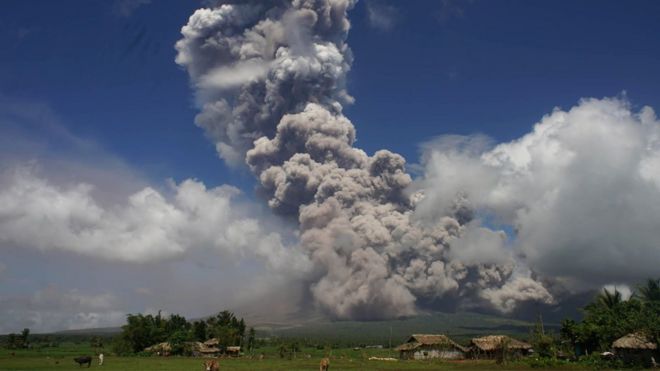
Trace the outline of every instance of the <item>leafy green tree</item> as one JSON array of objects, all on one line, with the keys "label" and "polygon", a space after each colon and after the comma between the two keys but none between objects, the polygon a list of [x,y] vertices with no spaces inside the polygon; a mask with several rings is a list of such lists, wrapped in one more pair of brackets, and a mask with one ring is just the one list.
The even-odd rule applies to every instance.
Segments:
[{"label": "leafy green tree", "polygon": [[607,309],[613,309],[623,301],[621,293],[615,289],[611,292],[607,289],[603,289],[601,293],[597,296],[594,302],[589,304],[588,306],[600,306]]},{"label": "leafy green tree", "polygon": [[177,314],[172,314],[169,318],[165,323],[165,331],[169,336],[175,333],[180,332],[187,332],[191,329],[191,325],[186,319],[186,318]]},{"label": "leafy green tree", "polygon": [[642,301],[646,303],[656,302],[660,302],[660,279],[647,279],[646,285],[642,285],[637,288],[636,296]]},{"label": "leafy green tree", "polygon": [[612,292],[605,290],[596,297],[593,302],[584,307],[584,319],[579,323],[569,320],[562,321],[561,337],[590,354],[597,351],[609,350],[613,341],[620,337],[633,332],[642,332],[652,337],[657,343],[660,338],[660,298],[658,292],[660,288],[660,280],[648,280],[646,285],[640,286],[634,296],[628,300],[623,300],[620,293],[616,290]]},{"label": "leafy green tree", "polygon": [[278,351],[280,358],[284,358],[288,353],[289,351],[285,343],[281,343],[278,349]]},{"label": "leafy green tree", "polygon": [[543,324],[542,320],[539,315],[539,318],[536,323],[532,331],[531,338],[531,344],[533,348],[538,355],[542,357],[553,357],[555,353],[554,339],[550,336],[545,333]]},{"label": "leafy green tree", "polygon": [[188,322],[185,317],[175,314],[164,318],[159,310],[158,315],[128,314],[127,323],[123,326],[120,335],[113,340],[113,349],[119,354],[136,353],[142,351],[146,348],[164,342],[169,342],[173,349],[172,354],[188,354],[191,350],[186,348],[191,340],[204,341],[211,337],[217,338],[221,348],[242,344],[245,333],[245,321],[236,317],[232,312],[226,311],[221,312],[205,321]]},{"label": "leafy green tree", "polygon": [[207,333],[218,340],[220,347],[223,348],[230,346],[242,345],[246,327],[244,319],[237,318],[231,311],[223,311],[212,317],[207,320]]},{"label": "leafy green tree", "polygon": [[221,312],[216,315],[216,318],[218,325],[223,326],[229,326],[233,323],[231,322],[236,320],[236,319],[233,313],[229,311],[226,310]]},{"label": "leafy green tree", "polygon": [[204,341],[208,340],[207,331],[207,327],[208,329],[207,323],[204,321],[195,321],[193,324],[193,331],[194,337],[196,341],[204,342]]},{"label": "leafy green tree", "polygon": [[24,328],[21,333],[20,338],[22,345],[21,347],[26,348],[29,346],[29,336],[30,332],[29,328]]},{"label": "leafy green tree", "polygon": [[238,321],[237,328],[237,336],[239,337],[238,341],[241,346],[243,345],[243,339],[245,338],[245,334],[246,326],[245,322],[243,318],[242,318]]},{"label": "leafy green tree", "polygon": [[137,314],[137,315],[128,314],[127,318],[127,324],[122,327],[122,332],[120,336],[127,347],[133,352],[138,352],[143,351],[146,347],[163,342],[167,339],[168,335],[166,331],[166,325],[167,321],[163,319],[159,311],[158,316]]},{"label": "leafy green tree", "polygon": [[121,335],[113,338],[112,340],[111,347],[114,353],[118,355],[127,355],[133,353],[133,349],[130,342],[123,336]]},{"label": "leafy green tree", "polygon": [[20,342],[19,341],[19,337],[18,335],[14,333],[9,333],[11,334],[8,334],[6,346],[9,349],[17,349]]},{"label": "leafy green tree", "polygon": [[191,333],[188,330],[180,329],[170,335],[167,340],[172,348],[171,353],[174,355],[185,355],[189,354],[191,350],[188,344],[192,339]]},{"label": "leafy green tree", "polygon": [[94,336],[90,338],[90,346],[93,348],[103,348],[103,339],[99,336]]},{"label": "leafy green tree", "polygon": [[247,347],[249,351],[252,351],[253,350],[255,346],[255,342],[256,334],[255,329],[252,327],[250,327],[248,334],[247,343]]}]

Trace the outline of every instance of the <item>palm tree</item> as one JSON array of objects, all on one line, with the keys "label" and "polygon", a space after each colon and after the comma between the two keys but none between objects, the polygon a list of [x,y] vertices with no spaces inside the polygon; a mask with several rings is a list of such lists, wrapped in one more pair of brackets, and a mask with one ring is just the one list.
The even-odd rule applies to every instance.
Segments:
[{"label": "palm tree", "polygon": [[596,297],[594,302],[588,305],[587,307],[599,307],[607,309],[612,309],[623,301],[621,293],[615,288],[612,292],[604,288],[600,294]]},{"label": "palm tree", "polygon": [[598,300],[599,304],[606,308],[611,309],[622,302],[622,296],[620,292],[615,288],[612,293],[608,289],[603,289],[603,293],[599,295]]},{"label": "palm tree", "polygon": [[648,279],[645,285],[639,286],[636,295],[641,301],[646,302],[660,302],[660,279]]}]

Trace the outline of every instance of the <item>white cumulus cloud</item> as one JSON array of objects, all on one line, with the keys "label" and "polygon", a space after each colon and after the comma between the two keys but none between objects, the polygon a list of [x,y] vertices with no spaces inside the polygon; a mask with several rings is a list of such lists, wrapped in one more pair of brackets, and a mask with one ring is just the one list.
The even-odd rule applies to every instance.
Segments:
[{"label": "white cumulus cloud", "polygon": [[556,109],[536,124],[531,132],[513,141],[492,146],[486,137],[456,137],[442,138],[426,146],[424,178],[417,183],[424,190],[425,198],[419,203],[417,211],[420,218],[433,219],[450,208],[458,194],[479,214],[492,215],[497,222],[511,225],[515,232],[514,252],[535,273],[562,283],[569,288],[577,290],[598,288],[611,282],[634,283],[657,274],[657,263],[660,259],[660,168],[660,124],[650,106],[635,112],[625,99],[585,99],[568,111]]},{"label": "white cumulus cloud", "polygon": [[41,176],[35,167],[17,166],[0,174],[0,243],[27,248],[68,251],[107,259],[131,262],[146,262],[177,258],[194,249],[237,257],[259,257],[275,268],[304,269],[305,259],[285,246],[279,234],[265,230],[258,219],[246,215],[246,210],[232,199],[240,192],[233,187],[225,186],[208,189],[201,182],[189,179],[171,186],[173,195],[169,197],[153,188],[147,187],[127,196],[122,204],[104,205],[95,199],[93,193],[94,186],[86,183],[56,184]]}]

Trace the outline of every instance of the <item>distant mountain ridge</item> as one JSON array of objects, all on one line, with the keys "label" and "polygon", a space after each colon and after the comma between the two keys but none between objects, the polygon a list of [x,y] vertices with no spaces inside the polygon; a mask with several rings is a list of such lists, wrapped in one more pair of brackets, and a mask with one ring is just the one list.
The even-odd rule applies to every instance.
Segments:
[{"label": "distant mountain ridge", "polygon": [[[317,314],[310,314],[297,316],[293,314],[271,320],[262,316],[252,316],[248,315],[244,317],[248,326],[256,328],[258,337],[267,338],[302,338],[321,341],[343,341],[350,339],[355,342],[374,343],[382,343],[391,337],[392,341],[399,342],[414,333],[439,333],[446,334],[460,340],[487,334],[505,334],[517,337],[527,337],[533,326],[532,322],[470,312],[449,313],[435,312],[401,319],[375,321],[334,321]],[[75,330],[59,331],[55,334],[78,335],[111,335],[121,332],[121,327],[106,327]],[[555,324],[545,323],[545,327],[551,331],[559,327]]]},{"label": "distant mountain ridge", "polygon": [[[278,326],[256,326],[260,335],[287,338],[302,338],[328,341],[352,339],[350,340],[367,343],[382,343],[391,337],[393,341],[400,342],[412,333],[437,333],[449,335],[459,340],[466,340],[473,337],[489,334],[505,334],[524,338],[528,336],[534,324],[530,322],[483,314],[467,312],[455,313],[436,313],[400,319],[377,321],[335,321],[325,320],[294,325]],[[558,326],[551,324],[545,324],[546,329],[552,330]]]}]

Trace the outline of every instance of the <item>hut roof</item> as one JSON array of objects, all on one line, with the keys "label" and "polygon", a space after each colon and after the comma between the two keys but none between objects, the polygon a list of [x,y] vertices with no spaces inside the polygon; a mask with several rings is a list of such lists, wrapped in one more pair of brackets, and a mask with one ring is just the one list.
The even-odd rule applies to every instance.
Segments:
[{"label": "hut roof", "polygon": [[204,347],[200,347],[197,351],[201,353],[208,354],[212,354],[219,353],[222,351],[218,348],[214,347],[210,347],[202,346]]},{"label": "hut roof", "polygon": [[489,335],[491,336],[486,336],[472,339],[470,344],[482,351],[486,351],[486,352],[495,350],[500,349],[503,343],[506,342],[509,349],[517,349],[528,350],[532,348],[530,344],[514,339],[504,335]]},{"label": "hut roof", "polygon": [[403,344],[395,349],[399,351],[403,351],[415,349],[419,347],[433,345],[437,345],[453,347],[458,349],[462,351],[466,351],[466,349],[445,335],[437,334],[414,334],[410,336],[407,342]]},{"label": "hut roof", "polygon": [[648,337],[641,333],[631,333],[620,338],[613,342],[612,347],[615,349],[650,349],[652,350],[657,349],[657,345],[651,341]]},{"label": "hut roof", "polygon": [[161,342],[163,343],[156,344],[151,346],[144,349],[145,352],[154,352],[163,351],[170,352],[172,349],[171,345],[167,342]]},{"label": "hut roof", "polygon": [[[192,349],[201,353],[216,353],[220,352],[220,349],[213,347],[208,346],[203,343],[199,342],[186,342]],[[146,352],[172,352],[172,347],[169,342],[163,342],[146,348],[143,350]]]},{"label": "hut roof", "polygon": [[207,346],[217,346],[219,344],[219,340],[216,338],[213,338],[206,340],[203,344]]},{"label": "hut roof", "polygon": [[212,346],[210,346],[205,343],[198,342],[194,342],[193,345],[193,349],[200,353],[205,354],[209,354],[220,353],[221,350],[219,348]]},{"label": "hut roof", "polygon": [[241,347],[239,346],[229,346],[226,348],[228,352],[240,352]]}]

